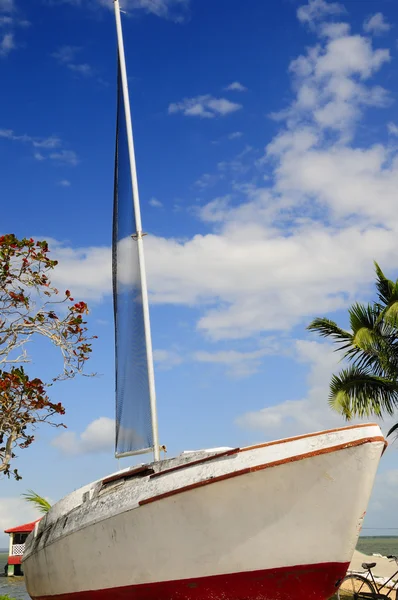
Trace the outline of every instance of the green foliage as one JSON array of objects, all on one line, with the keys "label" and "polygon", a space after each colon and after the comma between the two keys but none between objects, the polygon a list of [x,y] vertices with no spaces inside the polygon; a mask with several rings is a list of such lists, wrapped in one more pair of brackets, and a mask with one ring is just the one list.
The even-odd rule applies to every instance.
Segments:
[{"label": "green foliage", "polygon": [[[338,375],[333,375],[330,384],[329,405],[348,420],[356,416],[362,417],[392,415],[398,407],[398,280],[395,282],[386,278],[379,265],[375,262],[377,300],[372,304],[354,303],[348,310],[351,331],[342,330],[335,322],[325,318],[316,318],[308,325],[308,330],[316,332],[322,337],[329,338],[337,345],[336,351],[342,352],[342,359],[346,359],[351,364],[348,368],[342,369]],[[388,435],[398,430],[398,424],[390,430]]]},{"label": "green foliage", "polygon": [[25,498],[25,499],[36,507],[41,513],[46,514],[50,510],[51,506],[47,500],[36,493],[32,490],[28,490],[28,492],[21,495]]}]

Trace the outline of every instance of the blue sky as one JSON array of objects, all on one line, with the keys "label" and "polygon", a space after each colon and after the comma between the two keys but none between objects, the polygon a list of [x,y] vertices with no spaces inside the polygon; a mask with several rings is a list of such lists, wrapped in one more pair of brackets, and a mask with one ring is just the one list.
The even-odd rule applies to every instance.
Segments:
[{"label": "blue sky", "polygon": [[[373,298],[373,259],[378,260],[389,276],[396,277],[398,160],[397,71],[398,7],[390,0],[331,2],[324,0],[253,0],[249,3],[236,0],[125,0],[123,20],[144,228],[156,366],[160,437],[171,455],[186,449],[243,444],[342,425],[343,421],[329,411],[326,401],[330,374],[339,367],[329,346],[306,334],[305,327],[313,316],[328,314],[346,326],[346,308],[352,300]],[[35,445],[19,454],[17,465],[23,476],[22,482],[1,481],[0,529],[35,516],[19,497],[30,487],[54,501],[81,485],[130,463],[113,459],[114,373],[110,262],[115,114],[115,36],[112,6],[101,0],[42,1],[0,0],[0,66],[2,77],[0,136],[2,231],[48,239],[59,264],[53,279],[57,286],[90,303],[90,330],[99,336],[89,368],[100,375],[61,384],[52,393],[66,405],[68,431],[40,428]],[[398,525],[394,508],[398,491],[397,446],[391,445],[383,460],[365,525],[369,534]],[[39,345],[33,351],[33,368],[43,376],[56,365],[57,357]]]}]

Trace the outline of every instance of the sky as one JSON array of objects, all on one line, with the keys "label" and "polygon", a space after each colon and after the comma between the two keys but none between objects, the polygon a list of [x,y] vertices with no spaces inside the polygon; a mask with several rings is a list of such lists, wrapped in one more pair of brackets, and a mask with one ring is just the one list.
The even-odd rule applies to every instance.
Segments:
[{"label": "sky", "polygon": [[[331,346],[305,330],[312,317],[326,315],[348,328],[347,308],[354,300],[369,301],[375,298],[373,260],[377,260],[389,277],[398,278],[397,255],[398,124],[397,105],[398,6],[391,0],[330,2],[325,0],[124,0],[123,21],[143,221],[155,358],[160,440],[171,456],[190,449],[243,445],[345,425],[343,419],[330,411],[327,402],[329,377],[341,367]],[[30,449],[19,451],[16,463],[23,481],[0,480],[0,530],[37,517],[20,495],[31,488],[53,502],[82,485],[135,462],[131,459],[114,459],[114,343],[111,289],[111,244],[116,96],[116,43],[112,3],[104,0],[0,0],[0,143],[2,232],[48,240],[53,257],[59,261],[52,283],[90,304],[89,330],[98,336],[88,371],[97,374],[54,386],[51,396],[66,405],[65,430],[41,426]],[[397,533],[398,458],[397,443],[391,443],[381,462],[362,533]],[[60,365],[57,353],[39,343],[32,348],[31,371],[42,377]],[[6,536],[0,533],[0,547],[7,546]],[[381,423],[385,433],[394,420]]]}]

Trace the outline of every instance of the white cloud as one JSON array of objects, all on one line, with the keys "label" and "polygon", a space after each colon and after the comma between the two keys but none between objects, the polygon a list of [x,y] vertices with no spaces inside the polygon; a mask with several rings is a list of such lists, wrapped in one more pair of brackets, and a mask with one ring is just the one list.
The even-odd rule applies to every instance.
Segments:
[{"label": "white cloud", "polygon": [[190,0],[127,0],[126,8],[138,10],[141,9],[154,14],[161,17],[170,17],[170,11],[175,7],[180,8],[184,8],[188,6]]},{"label": "white cloud", "polygon": [[247,87],[246,87],[239,82],[236,81],[230,84],[225,88],[224,89],[228,91],[237,91],[242,92],[247,91]]},{"label": "white cloud", "polygon": [[154,360],[157,367],[162,370],[168,370],[180,365],[185,362],[195,362],[212,364],[221,366],[225,369],[228,376],[235,378],[240,378],[249,376],[257,372],[260,368],[263,362],[264,357],[271,354],[279,353],[281,349],[273,337],[262,340],[260,348],[250,351],[245,351],[229,350],[213,352],[203,351],[197,351],[189,354],[181,355],[181,353],[175,350],[154,349]]},{"label": "white cloud", "polygon": [[[235,421],[241,428],[257,430],[267,437],[271,436],[274,439],[298,435],[312,431],[318,431],[348,425],[343,417],[330,409],[327,401],[329,394],[329,385],[332,374],[339,371],[342,365],[339,363],[340,355],[336,354],[332,345],[308,340],[296,340],[294,350],[296,360],[309,365],[308,384],[308,391],[305,398],[288,400],[275,405],[267,406],[262,409],[244,414]],[[381,423],[385,435],[394,420],[388,419]],[[357,419],[349,422],[353,424],[361,421]]]},{"label": "white cloud", "polygon": [[107,452],[111,451],[114,445],[115,431],[115,420],[107,417],[100,417],[89,424],[84,431],[80,434],[70,431],[63,432],[52,440],[52,445],[57,448],[65,455],[74,455]]},{"label": "white cloud", "polygon": [[387,126],[389,134],[393,135],[398,136],[398,127],[395,123],[391,122],[389,122]]},{"label": "white cloud", "polygon": [[[204,313],[197,326],[215,339],[249,336],[258,331],[270,329],[288,329],[301,319],[300,315],[335,310],[343,306],[373,278],[371,263],[377,247],[378,259],[388,266],[393,264],[394,233],[391,229],[395,211],[395,194],[398,164],[388,160],[389,150],[379,146],[358,149],[348,145],[355,122],[362,115],[360,107],[366,104],[382,104],[384,93],[357,81],[358,75],[365,81],[390,58],[386,50],[374,50],[367,38],[347,35],[347,28],[339,28],[344,37],[328,39],[292,63],[291,70],[298,79],[297,95],[285,116],[288,124],[267,148],[266,161],[274,160],[274,179],[270,187],[248,189],[245,201],[233,205],[227,197],[216,198],[198,212],[206,222],[216,224],[217,231],[182,242],[152,240],[163,249],[157,252],[170,265],[169,269],[183,272],[178,296],[161,279],[166,268],[161,259],[158,270],[148,260],[149,268],[153,270],[153,300],[160,302],[206,303]],[[324,143],[323,132],[327,127],[339,131],[340,140]],[[360,228],[352,215],[368,226]],[[387,228],[379,228],[380,219],[389,224]],[[186,263],[198,265],[195,269],[188,268]],[[175,272],[170,275],[175,286]]]},{"label": "white cloud", "polygon": [[[68,164],[73,166],[77,165],[79,161],[77,155],[74,151],[62,149],[62,142],[60,138],[54,135],[45,138],[41,137],[34,137],[27,134],[18,135],[11,129],[0,129],[0,138],[31,145],[35,150],[33,153],[34,158],[38,161],[45,161],[47,158],[59,164]],[[58,150],[56,151],[50,152],[53,150]]]},{"label": "white cloud", "polygon": [[14,0],[0,0],[0,12],[6,12],[10,13],[14,11],[15,7]]},{"label": "white cloud", "polygon": [[242,108],[242,105],[235,103],[223,98],[216,98],[210,95],[204,95],[191,98],[186,98],[179,102],[170,104],[168,110],[169,114],[174,114],[180,112],[186,116],[194,116],[202,118],[213,118],[217,116],[225,116]]},{"label": "white cloud", "polygon": [[297,16],[300,21],[311,25],[315,22],[323,19],[326,17],[341,14],[347,12],[342,4],[334,2],[329,2],[325,0],[309,0],[307,4],[299,7],[297,11]]},{"label": "white cloud", "polygon": [[166,18],[178,22],[182,22],[190,3],[190,0],[128,0],[127,7],[131,10],[143,10],[148,13],[151,13],[159,17]]},{"label": "white cloud", "polygon": [[77,63],[76,60],[77,55],[81,52],[81,47],[66,45],[62,46],[55,52],[51,55],[62,65],[64,65],[70,70],[85,76],[89,76],[93,75],[93,69],[89,64],[85,63]]},{"label": "white cloud", "polygon": [[338,358],[330,345],[311,341],[297,340],[295,344],[296,359],[309,364],[310,368],[308,379],[309,388],[306,398],[288,400],[276,405],[267,406],[260,410],[247,413],[237,419],[237,424],[243,428],[259,430],[265,435],[270,434],[274,439],[296,435],[310,431],[316,431],[341,426],[345,424],[342,417],[331,411],[327,403],[329,381],[330,377],[337,367]]},{"label": "white cloud", "polygon": [[[30,26],[31,24],[28,20],[24,19],[19,19],[12,16],[6,15],[2,15],[4,16],[0,16],[0,27],[9,27],[16,26],[23,27],[25,28]],[[1,13],[1,9],[0,7],[0,11]]]},{"label": "white cloud", "polygon": [[26,134],[19,135],[15,134],[13,130],[9,129],[0,129],[0,138],[3,138],[15,141],[30,143],[37,148],[55,148],[60,146],[61,142],[59,138],[55,136],[51,136],[47,138],[33,137]]},{"label": "white cloud", "polygon": [[[310,221],[291,233],[282,234],[264,225],[269,210],[265,195],[264,204],[259,202],[230,211],[230,221],[219,234],[197,235],[186,241],[146,236],[146,258],[151,302],[202,306],[198,329],[214,339],[232,339],[249,337],[257,332],[271,330],[287,330],[315,313],[320,315],[346,306],[373,280],[372,261],[375,257],[384,267],[395,264],[396,230],[377,227],[367,227],[362,231],[353,226],[337,231]],[[111,254],[109,248],[71,249],[51,242],[53,256],[60,262],[52,277],[58,288],[70,288],[74,296],[90,300],[100,298],[111,292]],[[341,184],[349,199],[352,184],[350,180]],[[257,225],[252,222],[253,218],[259,219]]]},{"label": "white cloud", "polygon": [[177,352],[173,350],[155,349],[153,354],[155,362],[159,368],[163,370],[167,370],[179,365],[184,361],[183,357]]},{"label": "white cloud", "polygon": [[216,198],[202,207],[197,210],[201,219],[206,222],[220,222],[224,221],[227,216],[229,209],[230,199],[231,199],[230,195],[220,197]]},{"label": "white cloud", "polygon": [[358,75],[363,79],[367,79],[375,72],[379,70],[383,63],[390,61],[390,52],[386,49],[381,49],[373,50],[370,40],[358,35],[348,35],[341,38],[331,40],[328,44],[325,52],[317,57],[313,63],[314,71],[316,77],[320,78],[324,76],[349,76]]},{"label": "white cloud", "polygon": [[76,46],[71,46],[66,45],[62,46],[56,51],[51,55],[58,60],[61,64],[66,64],[70,63],[75,60],[76,55],[80,50],[80,48]]},{"label": "white cloud", "polygon": [[[27,141],[31,141],[34,147],[38,148],[42,148],[51,149],[59,147],[61,145],[61,141],[58,137],[54,136],[50,136],[50,137],[42,139],[36,138],[32,138],[31,140],[27,140]],[[13,138],[16,139],[18,138]]]},{"label": "white cloud", "polygon": [[[194,213],[202,220],[201,233],[182,239],[147,236],[145,242],[150,300],[156,304],[179,304],[200,309],[197,330],[214,340],[247,338],[265,331],[288,330],[298,324],[305,323],[315,314],[320,315],[340,309],[369,292],[374,279],[373,260],[377,260],[387,272],[396,268],[396,241],[398,234],[398,217],[396,209],[396,192],[398,185],[398,152],[393,146],[380,143],[355,145],[353,136],[367,104],[380,102],[379,90],[373,87],[370,78],[390,57],[384,50],[375,50],[367,38],[342,32],[343,37],[328,37],[320,30],[316,45],[290,65],[295,85],[292,101],[280,119],[279,131],[266,148],[262,161],[254,161],[255,151],[215,167],[215,174],[208,172],[198,182],[198,188],[223,180],[225,193],[214,198]],[[65,282],[60,287],[71,287],[73,293],[89,299],[100,298],[111,290],[111,257],[109,248],[71,249],[56,243],[54,254],[60,263],[58,276]],[[237,185],[237,175],[243,175],[250,180],[246,185]]]},{"label": "white cloud", "polygon": [[[2,496],[0,499],[0,548],[8,549],[9,540],[9,536],[3,533],[5,529],[12,528],[27,523],[32,522],[40,518],[41,514],[33,506],[20,496],[10,497],[4,497],[5,489],[2,489]],[[3,480],[3,488],[6,485]],[[21,493],[25,492],[24,488]]]},{"label": "white cloud", "polygon": [[296,93],[296,98],[288,108],[272,115],[276,120],[286,120],[290,131],[301,120],[311,120],[318,130],[333,130],[341,133],[346,142],[351,136],[357,121],[361,118],[364,108],[368,106],[386,106],[389,101],[388,92],[379,86],[371,86],[363,83],[391,59],[389,51],[385,49],[373,49],[371,40],[359,35],[351,35],[341,27],[338,34],[324,28],[319,31],[323,43],[309,49],[306,55],[302,55],[291,62],[289,69],[293,75]]},{"label": "white cloud", "polygon": [[111,292],[111,266],[112,262],[111,255],[111,249],[107,247],[98,247],[72,248],[58,242],[50,237],[47,237],[54,258],[59,261],[59,264],[53,272],[52,276],[52,280],[58,289],[70,289],[73,295],[76,299],[99,300]]},{"label": "white cloud", "polygon": [[0,42],[0,57],[6,57],[12,50],[16,48],[16,45],[14,39],[14,34],[12,33],[7,33],[5,34],[4,34]]},{"label": "white cloud", "polygon": [[271,343],[268,347],[252,351],[244,351],[228,350],[215,352],[199,351],[194,353],[192,359],[198,362],[217,364],[226,367],[226,371],[229,376],[235,378],[240,378],[249,376],[259,371],[265,356],[270,354],[274,354],[276,350],[275,344]]},{"label": "white cloud", "polygon": [[[396,535],[398,528],[394,527],[396,524],[396,504],[398,492],[398,470],[394,468],[394,464],[395,460],[390,453],[396,451],[396,447],[388,448],[381,462],[381,469],[377,473],[373,491],[367,512],[367,515],[363,530],[364,535],[377,535],[378,530],[383,530],[381,535]],[[389,532],[385,531],[386,527],[392,528]],[[386,469],[386,463],[391,468]]]},{"label": "white cloud", "polygon": [[372,33],[378,35],[388,32],[392,27],[385,19],[382,13],[379,12],[369,17],[365,20],[363,25],[364,31],[368,33]]},{"label": "white cloud", "polygon": [[226,174],[231,174],[235,177],[246,174],[252,167],[256,165],[253,154],[253,147],[246,145],[244,149],[240,152],[233,158],[231,160],[221,161],[217,163],[217,168],[225,178]]},{"label": "white cloud", "polygon": [[319,31],[320,35],[333,39],[348,36],[350,31],[350,27],[348,23],[342,22],[334,22],[330,23],[323,23]]},{"label": "white cloud", "polygon": [[243,136],[243,133],[239,131],[235,131],[237,132],[232,132],[232,133],[228,135],[228,139],[233,140],[233,139],[237,139]]},{"label": "white cloud", "polygon": [[[242,338],[264,330],[287,330],[309,315],[320,314],[343,307],[358,294],[364,284],[373,281],[372,262],[377,247],[377,259],[383,264],[394,265],[396,232],[375,227],[362,232],[354,227],[348,227],[340,232],[310,222],[293,235],[282,235],[252,224],[249,208],[247,216],[250,222],[237,223],[231,210],[231,225],[221,234],[198,235],[186,242],[149,236],[145,239],[151,302],[202,305],[202,315],[198,323],[199,329],[215,339]],[[89,299],[99,299],[111,291],[111,254],[108,248],[71,249],[51,243],[54,257],[60,261],[53,278],[58,288],[71,288],[73,295]],[[260,221],[262,208],[258,205],[250,208]],[[242,207],[242,219],[246,218]]]},{"label": "white cloud", "polygon": [[[127,12],[142,11],[163,18],[171,20],[177,23],[183,22],[191,0],[126,0],[123,4],[123,10]],[[92,6],[99,5],[113,10],[113,0],[88,0],[88,2],[83,2],[83,0],[51,0],[53,4],[69,4],[76,7],[85,6]]]},{"label": "white cloud", "polygon": [[156,198],[154,197],[152,197],[149,201],[150,206],[157,208],[159,208],[163,207],[163,203]]},{"label": "white cloud", "polygon": [[65,179],[58,181],[58,185],[62,186],[63,187],[69,187],[71,186],[71,182],[69,180]]},{"label": "white cloud", "polygon": [[92,68],[89,64],[85,63],[81,63],[79,64],[71,64],[67,65],[69,69],[82,75],[86,76],[90,76],[93,72]]},{"label": "white cloud", "polygon": [[74,166],[76,166],[79,162],[77,155],[74,151],[66,150],[61,150],[58,152],[54,152],[49,154],[49,158],[60,164],[64,164]]},{"label": "white cloud", "polygon": [[214,186],[220,179],[220,175],[218,174],[214,175],[214,174],[205,173],[199,177],[195,182],[194,185],[199,188],[203,189]]},{"label": "white cloud", "polygon": [[15,40],[15,28],[25,28],[30,26],[30,22],[25,19],[19,18],[14,0],[0,0],[0,27],[4,32],[0,38],[0,58],[4,58],[8,56],[12,50],[14,50],[19,46]]}]

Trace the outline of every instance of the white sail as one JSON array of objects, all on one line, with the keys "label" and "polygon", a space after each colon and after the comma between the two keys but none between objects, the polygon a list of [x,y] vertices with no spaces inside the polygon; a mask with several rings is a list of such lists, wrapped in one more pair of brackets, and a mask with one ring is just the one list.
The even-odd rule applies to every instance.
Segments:
[{"label": "white sail", "polygon": [[116,457],[153,451],[155,460],[159,460],[159,446],[157,428],[156,401],[148,299],[138,187],[128,89],[119,2],[114,0],[118,43],[118,77],[117,122],[115,163],[113,237],[113,282],[115,325],[116,360]]}]

